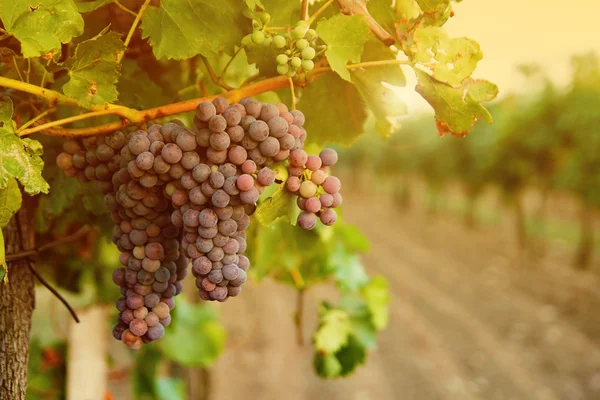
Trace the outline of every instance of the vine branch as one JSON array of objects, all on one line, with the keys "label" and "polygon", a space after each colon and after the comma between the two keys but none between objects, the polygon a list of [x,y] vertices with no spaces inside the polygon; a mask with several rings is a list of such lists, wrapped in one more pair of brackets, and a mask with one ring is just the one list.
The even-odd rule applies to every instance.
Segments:
[{"label": "vine branch", "polygon": [[112,0],[113,3],[119,8],[125,12],[133,16],[133,17],[137,17],[137,14],[128,8],[121,4],[119,0]]},{"label": "vine branch", "polygon": [[307,20],[309,24],[310,25],[317,19],[319,15],[325,11],[335,0],[329,0],[322,6],[312,15]]},{"label": "vine branch", "polygon": [[[134,20],[126,38],[125,43],[124,41],[125,48],[127,48],[140,21],[143,15],[151,0],[146,0],[141,7],[139,11]],[[125,50],[123,52],[119,54],[117,61],[119,63],[120,63],[125,54]]]},{"label": "vine branch", "polygon": [[304,21],[307,21],[308,19],[308,13],[309,1],[307,0],[302,0],[301,12],[301,16],[300,19]]},{"label": "vine branch", "polygon": [[80,321],[75,311],[64,297],[48,282],[37,272],[30,261],[26,263],[33,274],[40,282],[43,285],[65,306],[75,321],[79,323]]},{"label": "vine branch", "polygon": [[347,15],[363,15],[372,33],[382,42],[387,46],[390,46],[395,43],[395,39],[372,17],[367,8],[366,4],[367,0],[336,0],[342,12]]},{"label": "vine branch", "polygon": [[234,88],[222,81],[222,77],[218,76],[217,75],[207,59],[203,56],[201,56],[201,58],[206,68],[213,83],[227,90],[231,90]]},{"label": "vine branch", "polygon": [[64,237],[48,243],[41,246],[33,249],[15,253],[14,254],[10,254],[5,257],[6,262],[9,262],[21,260],[36,256],[40,253],[48,250],[59,245],[66,244],[74,241],[78,239],[93,230],[89,225],[85,225],[73,234]]},{"label": "vine branch", "polygon": [[39,114],[30,120],[25,123],[19,128],[17,129],[17,133],[19,133],[39,120],[43,118],[49,114],[54,112],[57,109],[55,107],[51,107],[46,110],[40,114]]}]

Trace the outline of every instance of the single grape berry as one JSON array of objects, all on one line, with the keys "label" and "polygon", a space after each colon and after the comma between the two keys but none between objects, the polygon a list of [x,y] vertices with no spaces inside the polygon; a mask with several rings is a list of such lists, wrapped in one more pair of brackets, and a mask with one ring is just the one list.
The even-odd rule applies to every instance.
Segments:
[{"label": "single grape berry", "polygon": [[290,63],[293,68],[297,68],[301,66],[302,62],[302,61],[298,56],[297,58],[296,56],[292,58]]},{"label": "single grape berry", "polygon": [[314,62],[311,60],[303,60],[301,63],[302,69],[305,71],[311,71],[314,67]]},{"label": "single grape berry", "polygon": [[304,39],[301,39],[296,42],[296,48],[297,48],[302,51],[303,50],[309,46],[309,44],[308,40]]},{"label": "single grape berry", "polygon": [[253,31],[251,38],[253,43],[259,45],[265,40],[265,36],[263,32],[261,31],[255,31],[254,33]]},{"label": "single grape berry", "polygon": [[315,57],[316,53],[314,48],[310,47],[307,47],[303,49],[301,54],[303,59],[306,60],[311,60]]},{"label": "single grape berry", "polygon": [[291,32],[291,34],[292,38],[297,39],[302,39],[305,35],[307,31],[306,27],[302,26],[296,26]]},{"label": "single grape berry", "polygon": [[272,45],[277,49],[281,49],[285,47],[287,42],[284,36],[278,35],[277,35],[273,37]]},{"label": "single grape berry", "polygon": [[289,69],[289,65],[287,64],[279,64],[281,65],[277,65],[277,72],[281,75],[285,75],[288,73]]},{"label": "single grape berry", "polygon": [[283,65],[287,64],[289,59],[287,55],[283,54],[279,54],[276,58],[276,60],[277,64],[282,65]]},{"label": "single grape berry", "polygon": [[305,230],[309,230],[313,229],[316,225],[317,219],[315,214],[309,212],[303,211],[305,212],[300,213],[298,217],[297,222],[300,227]]}]

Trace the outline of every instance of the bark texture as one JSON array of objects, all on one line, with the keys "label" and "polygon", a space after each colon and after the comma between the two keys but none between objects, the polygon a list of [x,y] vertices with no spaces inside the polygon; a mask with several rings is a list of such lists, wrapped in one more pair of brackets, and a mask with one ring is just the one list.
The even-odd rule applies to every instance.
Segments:
[{"label": "bark texture", "polygon": [[[16,261],[8,264],[8,284],[0,283],[0,400],[25,400],[27,385],[27,373],[29,354],[29,339],[35,299],[34,286],[34,277],[27,265],[27,261]],[[29,213],[26,199],[24,198],[23,207],[10,221],[3,231],[6,245],[6,254],[34,248],[33,214]]]}]

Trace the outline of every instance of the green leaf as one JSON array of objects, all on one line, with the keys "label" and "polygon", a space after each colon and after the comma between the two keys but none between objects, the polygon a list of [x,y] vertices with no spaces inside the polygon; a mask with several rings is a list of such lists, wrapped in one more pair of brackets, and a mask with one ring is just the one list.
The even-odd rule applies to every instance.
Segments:
[{"label": "green leaf", "polygon": [[315,348],[317,351],[325,353],[335,353],[347,344],[351,333],[351,326],[349,316],[345,311],[337,309],[325,309],[323,306],[320,312],[320,324],[318,329],[313,336]]},{"label": "green leaf", "polygon": [[192,305],[180,299],[174,311],[174,323],[168,328],[164,337],[160,342],[161,349],[166,357],[186,366],[198,365],[207,366],[216,360],[223,350],[226,338],[226,331],[217,318],[214,309],[200,305]]},{"label": "green leaf", "polygon": [[161,106],[170,102],[161,87],[151,80],[148,74],[138,66],[136,62],[127,59],[123,61],[122,74],[117,85],[117,90],[119,94],[118,104],[137,109],[146,109]]},{"label": "green leaf", "polygon": [[289,208],[295,207],[295,196],[287,190],[286,190],[283,185],[273,194],[273,196],[266,199],[259,204],[254,215],[259,222],[265,226],[269,226],[282,217],[286,217],[289,213]]},{"label": "green leaf", "polygon": [[377,330],[382,330],[387,326],[389,318],[388,310],[390,299],[389,286],[387,281],[381,276],[374,276],[368,284],[362,287],[360,291],[361,295],[364,299],[372,315],[371,319],[373,324]]},{"label": "green leaf", "polygon": [[338,245],[335,252],[332,255],[330,262],[334,271],[336,281],[339,287],[349,290],[356,290],[368,282],[368,277],[359,256],[354,253],[350,253],[342,245]]},{"label": "green leaf", "polygon": [[64,92],[67,96],[77,99],[80,106],[89,108],[93,105],[102,105],[112,102],[117,99],[118,93],[116,87],[119,75],[118,54],[125,50],[125,46],[117,32],[109,32],[77,44],[74,56],[68,59],[64,64],[68,69],[69,80],[63,87]]},{"label": "green leaf", "polygon": [[476,67],[478,62],[483,58],[483,54],[478,43],[468,38],[464,37],[451,39],[445,30],[439,27],[420,27],[415,31],[414,38],[414,47],[416,50],[412,57],[413,61],[422,65],[431,70],[434,78],[439,81],[454,86],[460,85],[466,78],[470,77]]},{"label": "green leaf", "polygon": [[222,0],[218,2],[206,0],[191,0],[187,1],[173,0],[162,0],[160,7],[149,6],[142,19],[141,27],[143,34],[143,38],[148,38],[153,48],[153,52],[156,58],[181,59],[189,58],[199,54],[209,57],[215,56],[224,51],[230,55],[234,45],[239,44],[244,34],[244,27],[250,25],[248,20],[243,17],[241,3],[237,0]]},{"label": "green leaf", "polygon": [[157,369],[162,357],[161,353],[156,346],[143,346],[143,349],[135,356],[135,364],[131,375],[132,391],[135,395],[136,399],[151,398],[155,398],[157,394]]},{"label": "green leaf", "polygon": [[326,56],[331,67],[343,80],[351,81],[350,73],[345,67],[348,62],[359,62],[362,54],[364,45],[370,36],[369,27],[362,16],[355,16],[335,15],[334,17],[318,22],[316,30],[319,36],[327,44]]},{"label": "green leaf", "polygon": [[158,400],[183,400],[185,397],[185,382],[180,378],[160,377],[156,383]]},{"label": "green leaf", "polygon": [[443,10],[447,8],[450,4],[450,0],[416,0],[419,6],[423,11],[427,13],[432,13],[440,11],[438,10]]},{"label": "green leaf", "polygon": [[315,353],[313,365],[315,370],[320,377],[326,378],[335,377],[339,376],[342,370],[342,366],[338,360],[333,354],[329,354]]},{"label": "green leaf", "polygon": [[77,8],[80,13],[85,13],[93,11],[105,5],[112,3],[112,0],[94,0],[90,1],[80,0],[76,0],[76,4]]},{"label": "green leaf", "polygon": [[0,102],[0,121],[3,125],[0,129],[0,189],[6,189],[11,178],[16,178],[23,186],[26,192],[31,195],[37,194],[41,192],[47,193],[49,189],[49,185],[44,179],[41,174],[44,164],[41,157],[42,153],[42,149],[41,145],[38,141],[30,139],[20,139],[15,130],[15,125],[14,121],[10,120],[12,113],[12,102],[9,97],[4,97],[3,102]]},{"label": "green leaf", "polygon": [[[396,29],[395,24],[397,19],[393,11],[392,0],[369,0],[367,3],[367,8],[372,17],[390,34],[394,37],[396,36],[395,33]],[[374,39],[378,42],[383,46],[386,47],[382,42],[377,39]],[[395,2],[397,3],[401,0],[397,0]]]},{"label": "green leaf", "polygon": [[4,228],[8,223],[13,215],[21,208],[22,197],[16,180],[11,178],[8,182],[6,189],[0,189],[0,229]]},{"label": "green leaf", "polygon": [[349,337],[348,344],[338,351],[335,355],[342,368],[339,375],[343,377],[352,373],[360,365],[364,364],[366,359],[366,349],[353,335]]},{"label": "green leaf", "polygon": [[73,0],[10,0],[0,2],[0,17],[4,24],[4,28],[15,36],[21,43],[21,50],[25,58],[35,57],[49,53],[55,53],[59,51],[62,43],[69,43],[73,37],[80,36],[83,32],[84,22]]},{"label": "green leaf", "polygon": [[343,80],[336,75],[328,74],[317,78],[303,90],[297,106],[306,116],[306,122],[304,126],[308,133],[308,142],[320,145],[331,144],[338,144],[346,146],[352,145],[363,132],[363,128],[367,115],[362,97],[354,85]]},{"label": "green leaf", "polygon": [[470,78],[464,81],[461,86],[456,88],[437,81],[425,72],[415,69],[418,80],[416,90],[435,110],[438,130],[442,135],[449,132],[455,135],[466,135],[479,118],[483,118],[492,123],[492,117],[489,112],[480,102],[490,101],[496,97],[498,93],[497,85],[484,80],[474,80]]},{"label": "green leaf", "polygon": [[270,26],[293,26],[300,18],[301,1],[279,0],[262,0],[265,10],[271,14],[271,20],[269,23]]}]

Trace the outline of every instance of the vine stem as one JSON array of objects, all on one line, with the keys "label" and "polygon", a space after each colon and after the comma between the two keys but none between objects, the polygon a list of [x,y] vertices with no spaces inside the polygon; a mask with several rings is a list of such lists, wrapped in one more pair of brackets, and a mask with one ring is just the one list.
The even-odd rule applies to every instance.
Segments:
[{"label": "vine stem", "polygon": [[[139,11],[134,20],[124,43],[125,47],[127,48],[140,21],[143,15],[151,0],[146,0],[141,7]],[[123,52],[119,54],[117,61],[119,63],[120,63],[125,54],[125,50]]]},{"label": "vine stem", "polygon": [[135,17],[137,17],[138,14],[137,14],[128,8],[121,4],[119,0],[112,0],[113,3],[122,10],[131,15]]},{"label": "vine stem", "polygon": [[304,346],[303,324],[304,316],[304,301],[306,289],[302,288],[303,289],[298,289],[297,293],[296,306],[296,310],[294,315],[294,319],[296,330],[296,336],[297,342],[299,346]]},{"label": "vine stem", "polygon": [[335,0],[329,0],[312,15],[307,20],[309,25],[313,25],[312,24],[320,14],[324,12]]},{"label": "vine stem", "polygon": [[17,133],[18,133],[25,129],[37,121],[49,114],[57,110],[56,109],[55,107],[51,107],[35,117],[25,123],[18,129],[17,128]]},{"label": "vine stem", "polygon": [[89,225],[85,225],[72,234],[48,243],[36,248],[11,254],[6,255],[5,260],[9,262],[15,261],[37,256],[40,253],[59,245],[66,244],[74,241],[87,234],[93,230]]},{"label": "vine stem", "polygon": [[307,0],[302,0],[301,12],[301,16],[300,19],[304,21],[308,20],[308,13],[309,1]]},{"label": "vine stem", "polygon": [[294,84],[292,78],[288,77],[291,95],[292,109],[295,110],[296,110],[296,102],[294,88]]},{"label": "vine stem", "polygon": [[201,58],[206,68],[213,83],[219,86],[224,88],[226,90],[231,90],[234,88],[222,81],[222,77],[217,76],[209,62],[205,57],[201,56]]},{"label": "vine stem", "polygon": [[53,121],[43,124],[37,126],[32,128],[26,129],[22,129],[20,135],[22,137],[34,133],[42,131],[57,126],[61,126],[70,123],[90,118],[99,116],[119,114],[121,110],[115,109],[108,109],[110,110],[97,111],[78,115],[58,120]]},{"label": "vine stem", "polygon": [[33,266],[31,262],[27,262],[28,267],[35,277],[65,306],[75,321],[79,323],[80,321],[75,311],[64,297],[48,282],[39,274]]}]

